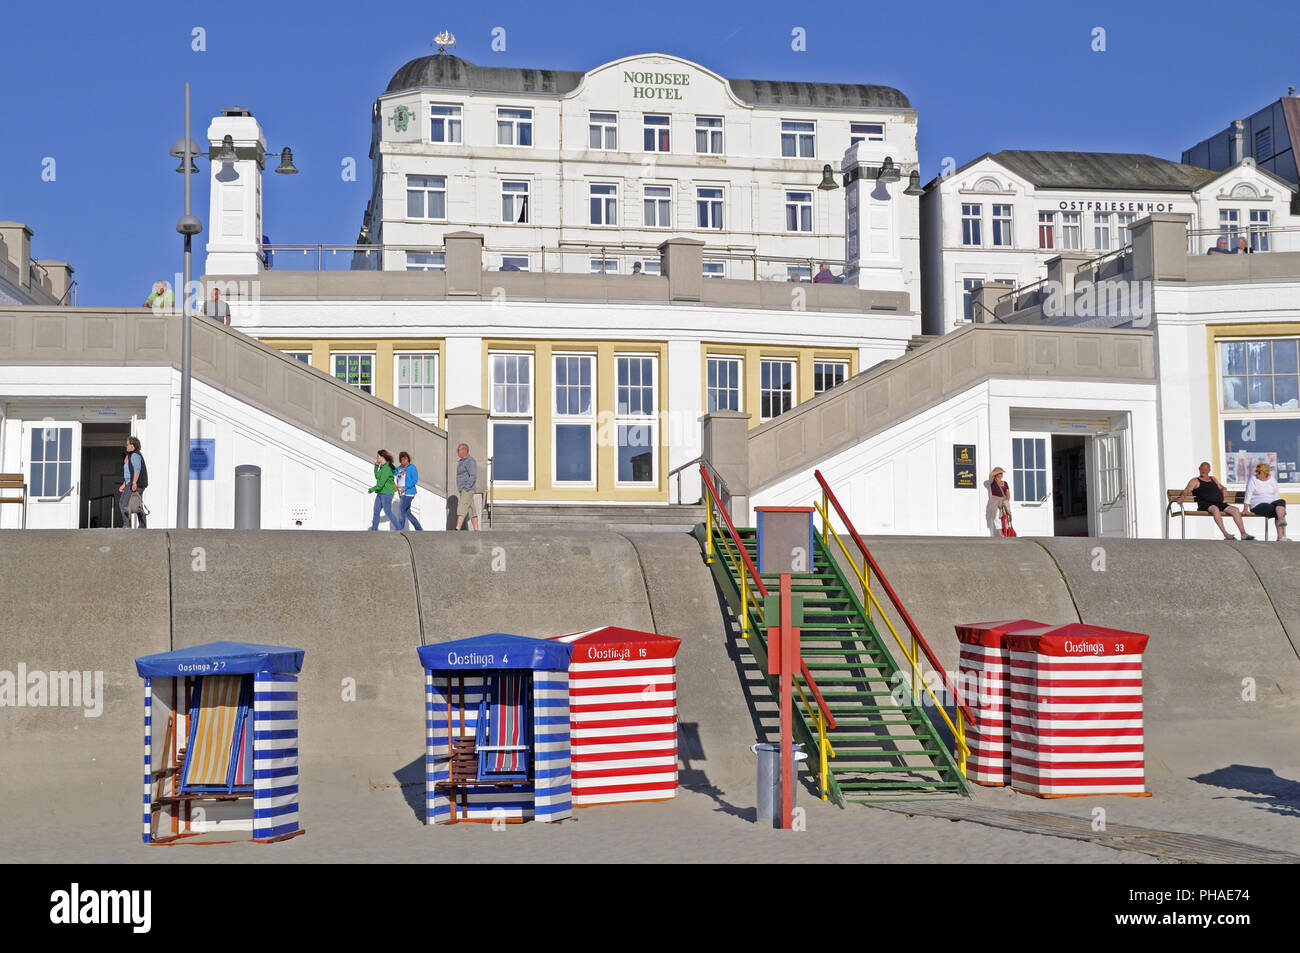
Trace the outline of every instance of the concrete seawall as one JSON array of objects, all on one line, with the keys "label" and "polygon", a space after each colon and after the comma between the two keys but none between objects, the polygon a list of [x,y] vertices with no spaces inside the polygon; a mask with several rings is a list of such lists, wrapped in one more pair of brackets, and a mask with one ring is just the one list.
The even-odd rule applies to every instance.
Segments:
[{"label": "concrete seawall", "polygon": [[[684,786],[721,790],[731,802],[752,803],[754,721],[740,684],[726,616],[694,539],[684,534],[352,533],[97,530],[0,533],[0,671],[103,672],[102,712],[89,718],[82,707],[0,707],[0,833],[33,822],[75,834],[82,824],[113,825],[126,841],[138,836],[143,687],[133,668],[136,656],[221,639],[275,643],[305,648],[301,719],[305,816],[313,797],[339,798],[362,811],[362,795],[389,798],[393,822],[413,823],[423,741],[422,678],[415,647],[496,630],[545,637],[612,623],[680,637],[678,664]],[[1300,547],[1196,542],[879,538],[867,542],[945,667],[956,668],[953,623],[1023,617],[1058,623],[1078,620],[1151,634],[1146,667],[1150,746],[1174,745],[1192,722],[1209,723],[1228,758],[1231,739],[1258,731],[1300,743],[1295,726],[1300,707]],[[1243,700],[1243,679],[1253,679],[1255,702]],[[1104,549],[1105,569],[1096,568],[1097,546]]]}]

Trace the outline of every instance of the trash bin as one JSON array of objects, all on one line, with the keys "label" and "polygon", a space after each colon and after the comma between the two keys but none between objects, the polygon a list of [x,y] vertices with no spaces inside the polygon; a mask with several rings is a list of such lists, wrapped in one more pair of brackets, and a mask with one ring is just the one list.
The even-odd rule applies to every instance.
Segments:
[{"label": "trash bin", "polygon": [[954,626],[960,645],[958,684],[963,699],[976,721],[967,727],[966,738],[970,751],[967,763],[967,779],[985,786],[1004,786],[1010,782],[1011,750],[1008,696],[1009,686],[1009,656],[1005,636],[1017,632],[1046,631],[1050,626],[1030,620],[1021,620],[962,624]]},{"label": "trash bin", "polygon": [[[781,797],[780,743],[760,743],[751,746],[751,750],[757,755],[757,821],[769,820],[775,825],[779,817]],[[797,797],[799,763],[808,759],[808,754],[802,750],[802,743],[793,743],[792,748],[792,774],[794,781],[792,788],[792,810]]]},{"label": "trash bin", "polygon": [[1074,622],[1038,633],[1011,633],[1006,638],[1010,651],[1011,785],[1014,790],[1043,797],[1116,794],[1145,795],[1142,658],[1149,636]]}]

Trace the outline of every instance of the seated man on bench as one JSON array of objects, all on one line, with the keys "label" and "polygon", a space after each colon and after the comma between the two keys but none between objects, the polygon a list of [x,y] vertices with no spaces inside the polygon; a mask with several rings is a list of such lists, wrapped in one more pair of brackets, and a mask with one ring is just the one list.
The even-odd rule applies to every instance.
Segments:
[{"label": "seated man on bench", "polygon": [[1209,462],[1202,462],[1199,467],[1199,476],[1192,479],[1174,501],[1182,504],[1186,496],[1191,495],[1195,500],[1199,511],[1208,512],[1223,535],[1224,539],[1236,539],[1224,526],[1222,517],[1225,513],[1233,519],[1241,534],[1242,540],[1255,540],[1246,532],[1241,512],[1234,506],[1225,504],[1223,485],[1210,474],[1211,466]]}]

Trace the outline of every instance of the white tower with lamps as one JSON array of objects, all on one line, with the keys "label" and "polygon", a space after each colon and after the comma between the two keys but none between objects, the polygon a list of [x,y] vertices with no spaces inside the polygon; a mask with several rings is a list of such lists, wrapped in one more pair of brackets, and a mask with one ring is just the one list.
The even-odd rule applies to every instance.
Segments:
[{"label": "white tower with lamps", "polygon": [[[212,148],[209,225],[205,274],[258,274],[263,270],[262,243],[262,176],[265,162],[266,142],[260,125],[249,110],[240,107],[224,108],[211,122],[206,135]],[[226,150],[232,147],[234,156],[232,160]]]}]

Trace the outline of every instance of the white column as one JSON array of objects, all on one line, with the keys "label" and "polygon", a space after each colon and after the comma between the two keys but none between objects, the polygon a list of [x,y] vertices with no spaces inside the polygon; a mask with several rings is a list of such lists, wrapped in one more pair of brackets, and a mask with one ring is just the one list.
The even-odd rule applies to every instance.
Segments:
[{"label": "white column", "polygon": [[[247,158],[242,157],[232,162],[209,161],[211,172],[209,213],[205,228],[208,237],[205,274],[257,274],[261,272],[262,208],[262,161],[249,152]],[[266,142],[258,121],[245,110],[230,109],[212,120],[207,132],[208,141],[215,149],[220,149],[225,135],[232,136],[236,149],[243,155],[246,150],[255,150],[258,157],[265,152]]]}]

